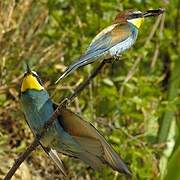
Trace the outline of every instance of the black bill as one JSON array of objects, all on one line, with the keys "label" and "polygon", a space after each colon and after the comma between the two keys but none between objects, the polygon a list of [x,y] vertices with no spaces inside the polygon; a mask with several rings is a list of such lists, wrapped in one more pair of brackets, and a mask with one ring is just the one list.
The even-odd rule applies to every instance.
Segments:
[{"label": "black bill", "polygon": [[142,14],[144,17],[157,16],[163,13],[164,13],[165,9],[161,8],[153,10],[149,10]]}]

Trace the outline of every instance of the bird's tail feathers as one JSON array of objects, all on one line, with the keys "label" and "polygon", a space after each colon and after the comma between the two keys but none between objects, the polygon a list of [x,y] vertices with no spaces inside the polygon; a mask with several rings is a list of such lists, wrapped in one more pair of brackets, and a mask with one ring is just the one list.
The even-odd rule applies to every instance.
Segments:
[{"label": "bird's tail feathers", "polygon": [[77,69],[81,67],[91,63],[93,62],[101,55],[100,52],[93,52],[95,53],[91,53],[83,55],[74,63],[67,68],[64,72],[58,79],[55,83],[56,84],[62,79],[66,77]]},{"label": "bird's tail feathers", "polygon": [[131,176],[131,172],[129,171],[127,166],[126,165],[121,159],[119,156],[107,142],[103,141],[100,142],[103,143],[104,151],[104,156],[105,164],[106,162],[109,166],[113,167],[111,168],[119,172],[122,172],[128,175],[129,176]]},{"label": "bird's tail feathers", "polygon": [[92,168],[97,171],[102,172],[103,169],[103,165],[100,159],[98,159],[100,158],[88,152],[82,152],[78,155],[77,156],[78,158],[82,160]]},{"label": "bird's tail feathers", "polygon": [[67,175],[65,171],[65,169],[62,162],[57,153],[56,150],[50,149],[48,152],[48,154],[58,167],[64,176],[67,177]]}]

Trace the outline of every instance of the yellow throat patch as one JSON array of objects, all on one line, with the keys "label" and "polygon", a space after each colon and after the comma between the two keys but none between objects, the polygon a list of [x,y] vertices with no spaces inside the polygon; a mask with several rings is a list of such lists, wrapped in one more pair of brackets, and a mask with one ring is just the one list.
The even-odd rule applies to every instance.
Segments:
[{"label": "yellow throat patch", "polygon": [[127,20],[127,21],[131,23],[138,28],[139,28],[144,21],[144,17],[140,17],[142,18],[138,18]]},{"label": "yellow throat patch", "polygon": [[31,74],[29,74],[25,76],[22,82],[21,88],[21,92],[25,92],[27,90],[32,89],[40,91],[41,90],[45,88],[42,86],[41,85],[36,78],[37,77],[35,77]]}]

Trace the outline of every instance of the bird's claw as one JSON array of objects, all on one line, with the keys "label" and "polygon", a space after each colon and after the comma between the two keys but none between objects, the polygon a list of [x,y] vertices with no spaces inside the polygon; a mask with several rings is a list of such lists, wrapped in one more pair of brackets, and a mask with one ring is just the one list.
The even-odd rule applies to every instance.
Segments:
[{"label": "bird's claw", "polygon": [[116,53],[116,55],[114,55],[114,59],[117,60],[121,58],[123,56],[120,54]]}]

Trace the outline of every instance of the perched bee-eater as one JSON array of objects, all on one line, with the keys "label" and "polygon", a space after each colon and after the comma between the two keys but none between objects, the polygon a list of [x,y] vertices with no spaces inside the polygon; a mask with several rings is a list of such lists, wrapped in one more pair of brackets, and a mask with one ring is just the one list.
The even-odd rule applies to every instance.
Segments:
[{"label": "perched bee-eater", "polygon": [[143,22],[145,17],[154,16],[164,13],[164,9],[157,9],[155,10],[148,10],[147,12],[143,13],[139,11],[128,11],[121,13],[116,16],[115,20],[112,25],[109,26],[100,32],[92,41],[84,54],[74,63],[68,67],[56,82],[57,83],[60,79],[64,78],[74,71],[78,68],[86,65],[93,62],[98,59],[108,59],[112,57],[120,55],[123,52],[129,48],[135,43],[138,33],[138,31],[140,27]]},{"label": "perched bee-eater", "polygon": [[[124,173],[130,176],[130,172],[125,164],[117,153],[113,149],[104,138],[93,125],[85,121],[80,117],[76,114],[62,106],[60,113],[60,115],[53,125],[48,129],[45,135],[41,138],[40,143],[43,148],[58,166],[63,174],[66,175],[65,170],[61,161],[56,152],[62,153],[66,155],[78,158],[82,160],[96,170],[101,170],[105,164],[109,166],[114,170]],[[28,124],[34,135],[38,135],[44,124],[50,117],[57,106],[51,100],[48,93],[44,88],[40,79],[36,72],[30,70],[28,66],[27,71],[24,75],[22,82],[21,89],[21,95],[20,97],[23,109],[24,114]]]}]

